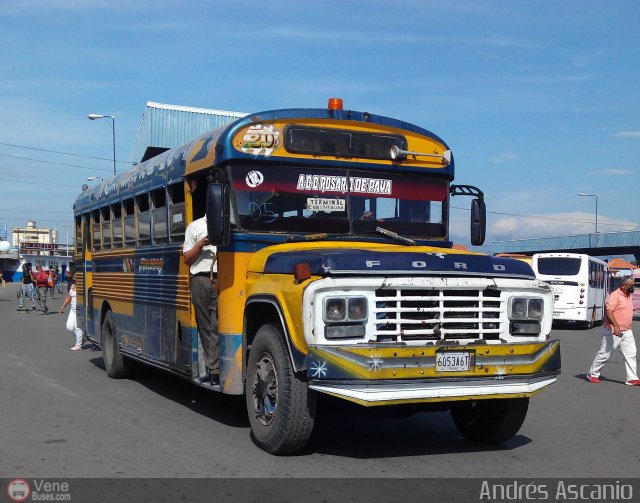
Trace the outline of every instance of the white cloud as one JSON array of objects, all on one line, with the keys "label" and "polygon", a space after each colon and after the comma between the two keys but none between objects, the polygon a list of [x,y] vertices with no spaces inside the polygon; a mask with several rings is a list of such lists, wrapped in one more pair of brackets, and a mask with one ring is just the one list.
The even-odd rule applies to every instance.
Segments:
[{"label": "white cloud", "polygon": [[615,176],[630,176],[636,174],[632,171],[623,169],[607,169],[603,170],[588,172],[588,176],[604,175]]},{"label": "white cloud", "polygon": [[616,137],[623,138],[640,138],[640,131],[625,131],[627,132],[622,132],[614,133],[610,136]]},{"label": "white cloud", "polygon": [[517,161],[520,157],[519,155],[514,153],[508,150],[500,154],[493,156],[488,159],[488,162],[494,164],[499,164],[507,162],[512,162]]}]

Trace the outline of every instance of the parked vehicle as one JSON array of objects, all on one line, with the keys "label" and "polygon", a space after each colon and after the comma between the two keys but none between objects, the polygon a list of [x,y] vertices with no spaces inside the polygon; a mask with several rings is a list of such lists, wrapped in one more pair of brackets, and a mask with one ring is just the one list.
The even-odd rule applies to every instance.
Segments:
[{"label": "parked vehicle", "polygon": [[537,278],[548,283],[552,287],[554,294],[553,319],[559,321],[570,321],[577,322],[586,328],[602,323],[605,318],[605,301],[609,291],[608,268],[607,263],[599,259],[584,254],[564,253],[541,253],[533,255],[532,267]]}]

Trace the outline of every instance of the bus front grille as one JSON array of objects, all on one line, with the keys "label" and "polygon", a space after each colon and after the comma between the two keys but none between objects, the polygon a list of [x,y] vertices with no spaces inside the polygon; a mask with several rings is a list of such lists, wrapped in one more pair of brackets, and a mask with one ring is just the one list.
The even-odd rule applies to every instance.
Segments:
[{"label": "bus front grille", "polygon": [[501,314],[505,311],[499,290],[492,289],[432,289],[385,288],[376,291],[376,300],[373,314],[375,326],[375,335],[379,341],[400,340],[398,341],[477,339],[495,340],[499,338],[501,327]]}]

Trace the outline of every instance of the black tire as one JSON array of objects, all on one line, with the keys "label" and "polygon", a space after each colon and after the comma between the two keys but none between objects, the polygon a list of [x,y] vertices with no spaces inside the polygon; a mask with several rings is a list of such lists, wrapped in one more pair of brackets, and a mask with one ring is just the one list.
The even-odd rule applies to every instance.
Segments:
[{"label": "black tire", "polygon": [[269,324],[259,328],[249,354],[245,387],[246,402],[253,441],[266,452],[278,455],[299,452],[304,448],[311,435],[314,426],[316,406],[316,393],[307,389],[307,384],[298,378],[294,373],[280,326]]},{"label": "black tire", "polygon": [[113,321],[112,311],[108,311],[105,315],[102,325],[101,334],[101,344],[105,369],[108,376],[115,379],[128,378],[132,377],[134,366],[133,361],[125,357],[119,352],[116,339],[115,325]]},{"label": "black tire", "polygon": [[513,399],[495,399],[481,400],[456,406],[450,411],[453,420],[461,435],[469,440],[485,443],[497,443],[505,441],[516,435],[525,420],[528,408],[529,398],[515,398]]}]

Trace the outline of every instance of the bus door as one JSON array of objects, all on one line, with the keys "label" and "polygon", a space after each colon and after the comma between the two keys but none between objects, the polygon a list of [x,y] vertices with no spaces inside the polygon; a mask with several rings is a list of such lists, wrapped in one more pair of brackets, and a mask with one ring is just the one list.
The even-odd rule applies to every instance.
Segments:
[{"label": "bus door", "polygon": [[80,235],[82,240],[81,253],[82,275],[83,273],[82,293],[84,301],[82,304],[85,308],[84,313],[81,313],[81,326],[86,336],[91,338],[95,337],[99,343],[99,334],[96,335],[93,331],[93,304],[91,284],[92,284],[92,267],[90,267],[92,260],[91,243],[93,242],[91,235],[92,228],[90,224],[90,213],[82,216],[82,227]]}]

